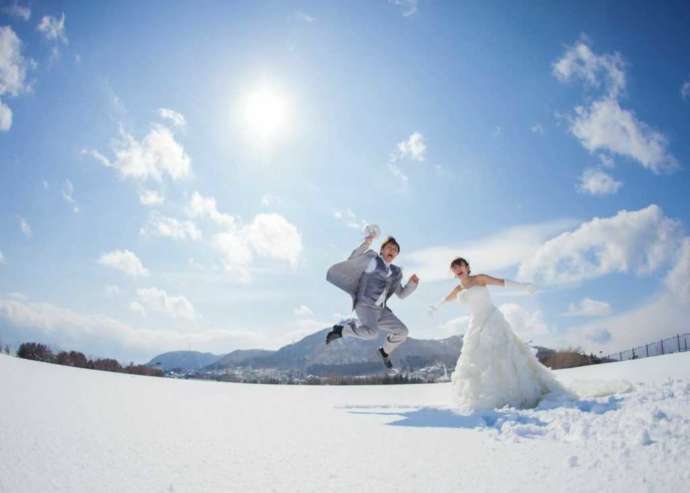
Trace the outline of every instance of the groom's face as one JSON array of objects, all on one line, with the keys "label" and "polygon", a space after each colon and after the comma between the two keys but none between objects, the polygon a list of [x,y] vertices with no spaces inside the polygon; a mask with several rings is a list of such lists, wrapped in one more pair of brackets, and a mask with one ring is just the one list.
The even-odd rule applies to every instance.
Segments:
[{"label": "groom's face", "polygon": [[389,243],[381,249],[381,255],[387,263],[391,263],[397,256],[399,252],[397,246],[393,244]]}]

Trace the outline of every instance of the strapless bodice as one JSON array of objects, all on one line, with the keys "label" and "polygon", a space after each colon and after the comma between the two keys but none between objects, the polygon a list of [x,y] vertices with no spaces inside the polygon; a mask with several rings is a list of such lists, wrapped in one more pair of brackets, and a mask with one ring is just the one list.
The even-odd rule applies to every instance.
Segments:
[{"label": "strapless bodice", "polygon": [[471,315],[476,319],[484,319],[495,307],[492,301],[487,287],[479,285],[475,285],[469,288],[463,288],[458,295],[458,300],[460,303],[469,305]]}]

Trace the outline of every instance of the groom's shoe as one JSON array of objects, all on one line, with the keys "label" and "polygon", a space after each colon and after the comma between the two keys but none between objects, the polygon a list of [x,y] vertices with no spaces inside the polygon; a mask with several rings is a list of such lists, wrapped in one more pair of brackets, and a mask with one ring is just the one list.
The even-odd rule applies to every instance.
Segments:
[{"label": "groom's shoe", "polygon": [[326,346],[335,340],[343,337],[342,334],[343,326],[338,324],[337,324],[332,327],[331,331],[327,334],[326,339]]},{"label": "groom's shoe", "polygon": [[381,356],[384,364],[387,369],[392,369],[393,365],[389,354],[388,354],[384,351],[383,347],[379,347],[378,350],[379,355]]}]

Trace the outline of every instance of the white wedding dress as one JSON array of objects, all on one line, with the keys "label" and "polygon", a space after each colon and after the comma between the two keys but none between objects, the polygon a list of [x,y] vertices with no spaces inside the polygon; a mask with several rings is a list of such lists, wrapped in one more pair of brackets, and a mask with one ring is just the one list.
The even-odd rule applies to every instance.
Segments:
[{"label": "white wedding dress", "polygon": [[464,336],[462,350],[452,377],[452,386],[457,405],[462,409],[471,411],[493,409],[507,406],[519,408],[534,407],[547,393],[566,394],[565,390],[556,380],[549,369],[539,362],[530,347],[515,334],[501,312],[492,302],[487,287],[476,285],[459,291],[458,301],[469,304],[471,318],[468,330]]}]

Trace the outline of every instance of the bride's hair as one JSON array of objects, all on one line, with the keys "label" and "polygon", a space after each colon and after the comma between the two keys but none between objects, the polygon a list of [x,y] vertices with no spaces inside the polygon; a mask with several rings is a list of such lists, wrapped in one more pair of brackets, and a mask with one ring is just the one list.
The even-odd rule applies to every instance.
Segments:
[{"label": "bride's hair", "polygon": [[471,271],[470,266],[467,260],[461,257],[457,257],[451,262],[450,267],[451,269],[456,266],[464,265],[467,267],[468,273],[468,274],[472,272]]}]

